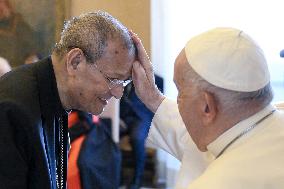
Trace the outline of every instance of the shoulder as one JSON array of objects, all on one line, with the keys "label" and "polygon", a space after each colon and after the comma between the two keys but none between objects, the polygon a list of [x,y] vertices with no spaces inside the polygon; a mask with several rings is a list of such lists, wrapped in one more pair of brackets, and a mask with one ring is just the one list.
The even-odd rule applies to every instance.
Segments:
[{"label": "shoulder", "polygon": [[283,178],[284,170],[278,168],[284,166],[284,160],[283,141],[278,146],[277,142],[273,141],[269,143],[266,142],[260,143],[257,141],[252,140],[248,143],[240,146],[225,153],[217,159],[212,162],[207,168],[201,176],[192,183],[192,187],[189,189],[223,189],[228,188],[232,189],[249,188],[263,188],[263,186],[270,186],[270,188],[284,188],[284,183],[279,181]]},{"label": "shoulder", "polygon": [[32,115],[25,110],[24,106],[12,101],[7,100],[5,101],[0,101],[0,110],[1,108],[0,115],[0,132],[8,137],[12,134],[15,137],[19,139],[25,137],[27,133],[32,132],[32,127],[34,118]]},{"label": "shoulder", "polygon": [[38,104],[39,95],[38,94],[38,82],[35,74],[33,69],[28,66],[27,67],[23,66],[25,67],[18,68],[6,74],[3,78],[1,76],[0,83],[0,101],[1,107],[11,107],[21,109],[21,107],[24,111],[29,112],[26,110],[30,109],[35,112],[34,106]]},{"label": "shoulder", "polygon": [[34,74],[32,69],[27,69],[28,67],[23,66],[25,67],[17,68],[15,69],[0,78],[0,99],[6,96],[11,98],[15,97],[19,98],[21,96],[25,96],[34,94],[35,92],[36,87],[37,83],[35,74]]}]

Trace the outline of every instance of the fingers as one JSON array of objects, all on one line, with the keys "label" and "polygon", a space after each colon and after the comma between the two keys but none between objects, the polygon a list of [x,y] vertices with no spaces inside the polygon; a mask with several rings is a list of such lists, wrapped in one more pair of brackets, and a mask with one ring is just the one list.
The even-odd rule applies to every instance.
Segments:
[{"label": "fingers", "polygon": [[137,49],[138,54],[138,58],[142,65],[145,69],[152,69],[152,65],[145,49],[143,45],[141,40],[139,38],[136,33],[131,32],[133,41]]},{"label": "fingers", "polygon": [[165,98],[162,94],[158,89],[153,81],[149,80],[146,74],[145,70],[139,62],[140,61],[135,61],[133,67],[132,75],[133,81],[135,87],[135,91],[140,100],[145,104],[148,109],[154,113],[155,113],[161,103],[164,99]]},{"label": "fingers", "polygon": [[135,33],[131,32],[133,41],[137,49],[138,53],[138,58],[141,62],[142,64],[148,62],[149,60],[148,56],[141,41],[137,35]]},{"label": "fingers", "polygon": [[138,56],[138,60],[140,64],[143,68],[145,71],[147,79],[154,85],[154,74],[153,67],[144,48],[142,43],[138,36],[135,33],[131,32],[130,32],[135,45],[137,49]]},{"label": "fingers", "polygon": [[145,50],[141,41],[138,37],[137,35],[132,32],[130,32],[135,46],[136,46],[137,50],[137,60],[133,63],[132,76],[133,82],[135,87],[135,91],[137,95],[140,99],[152,112],[156,111],[163,98],[162,94],[160,92],[157,88],[155,84],[154,74],[152,65]]}]

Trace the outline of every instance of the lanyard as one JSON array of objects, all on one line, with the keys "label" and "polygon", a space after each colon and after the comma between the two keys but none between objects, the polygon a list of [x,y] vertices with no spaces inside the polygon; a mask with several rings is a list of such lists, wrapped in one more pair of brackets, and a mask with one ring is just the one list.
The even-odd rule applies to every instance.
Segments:
[{"label": "lanyard", "polygon": [[249,127],[247,128],[243,131],[237,136],[229,143],[225,146],[221,152],[216,156],[216,159],[222,155],[227,149],[229,147],[237,140],[248,133],[249,132],[256,127],[259,123],[263,121],[275,112],[275,110],[273,110],[270,112],[265,116],[263,118],[259,120],[255,123]]}]

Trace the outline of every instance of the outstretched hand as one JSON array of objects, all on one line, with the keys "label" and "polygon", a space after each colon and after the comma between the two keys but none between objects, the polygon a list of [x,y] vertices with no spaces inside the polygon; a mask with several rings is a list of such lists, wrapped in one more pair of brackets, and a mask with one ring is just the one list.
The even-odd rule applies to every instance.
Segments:
[{"label": "outstretched hand", "polygon": [[145,50],[141,41],[138,37],[137,35],[132,32],[131,31],[132,38],[137,49],[137,60],[133,63],[132,77],[135,88],[135,91],[137,95],[140,99],[151,111],[155,113],[161,103],[165,97],[164,97],[155,84],[154,74],[152,65]]}]

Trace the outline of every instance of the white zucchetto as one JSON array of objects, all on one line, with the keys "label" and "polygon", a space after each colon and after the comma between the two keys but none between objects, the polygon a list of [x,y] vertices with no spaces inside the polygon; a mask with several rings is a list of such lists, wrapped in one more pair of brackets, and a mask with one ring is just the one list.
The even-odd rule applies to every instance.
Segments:
[{"label": "white zucchetto", "polygon": [[193,70],[209,83],[218,87],[230,90],[242,92],[250,92],[258,90],[262,88],[269,83],[270,77],[266,59],[261,48],[246,34],[242,31],[232,28],[215,28],[197,36],[188,41],[185,47],[185,51],[187,59]]}]

